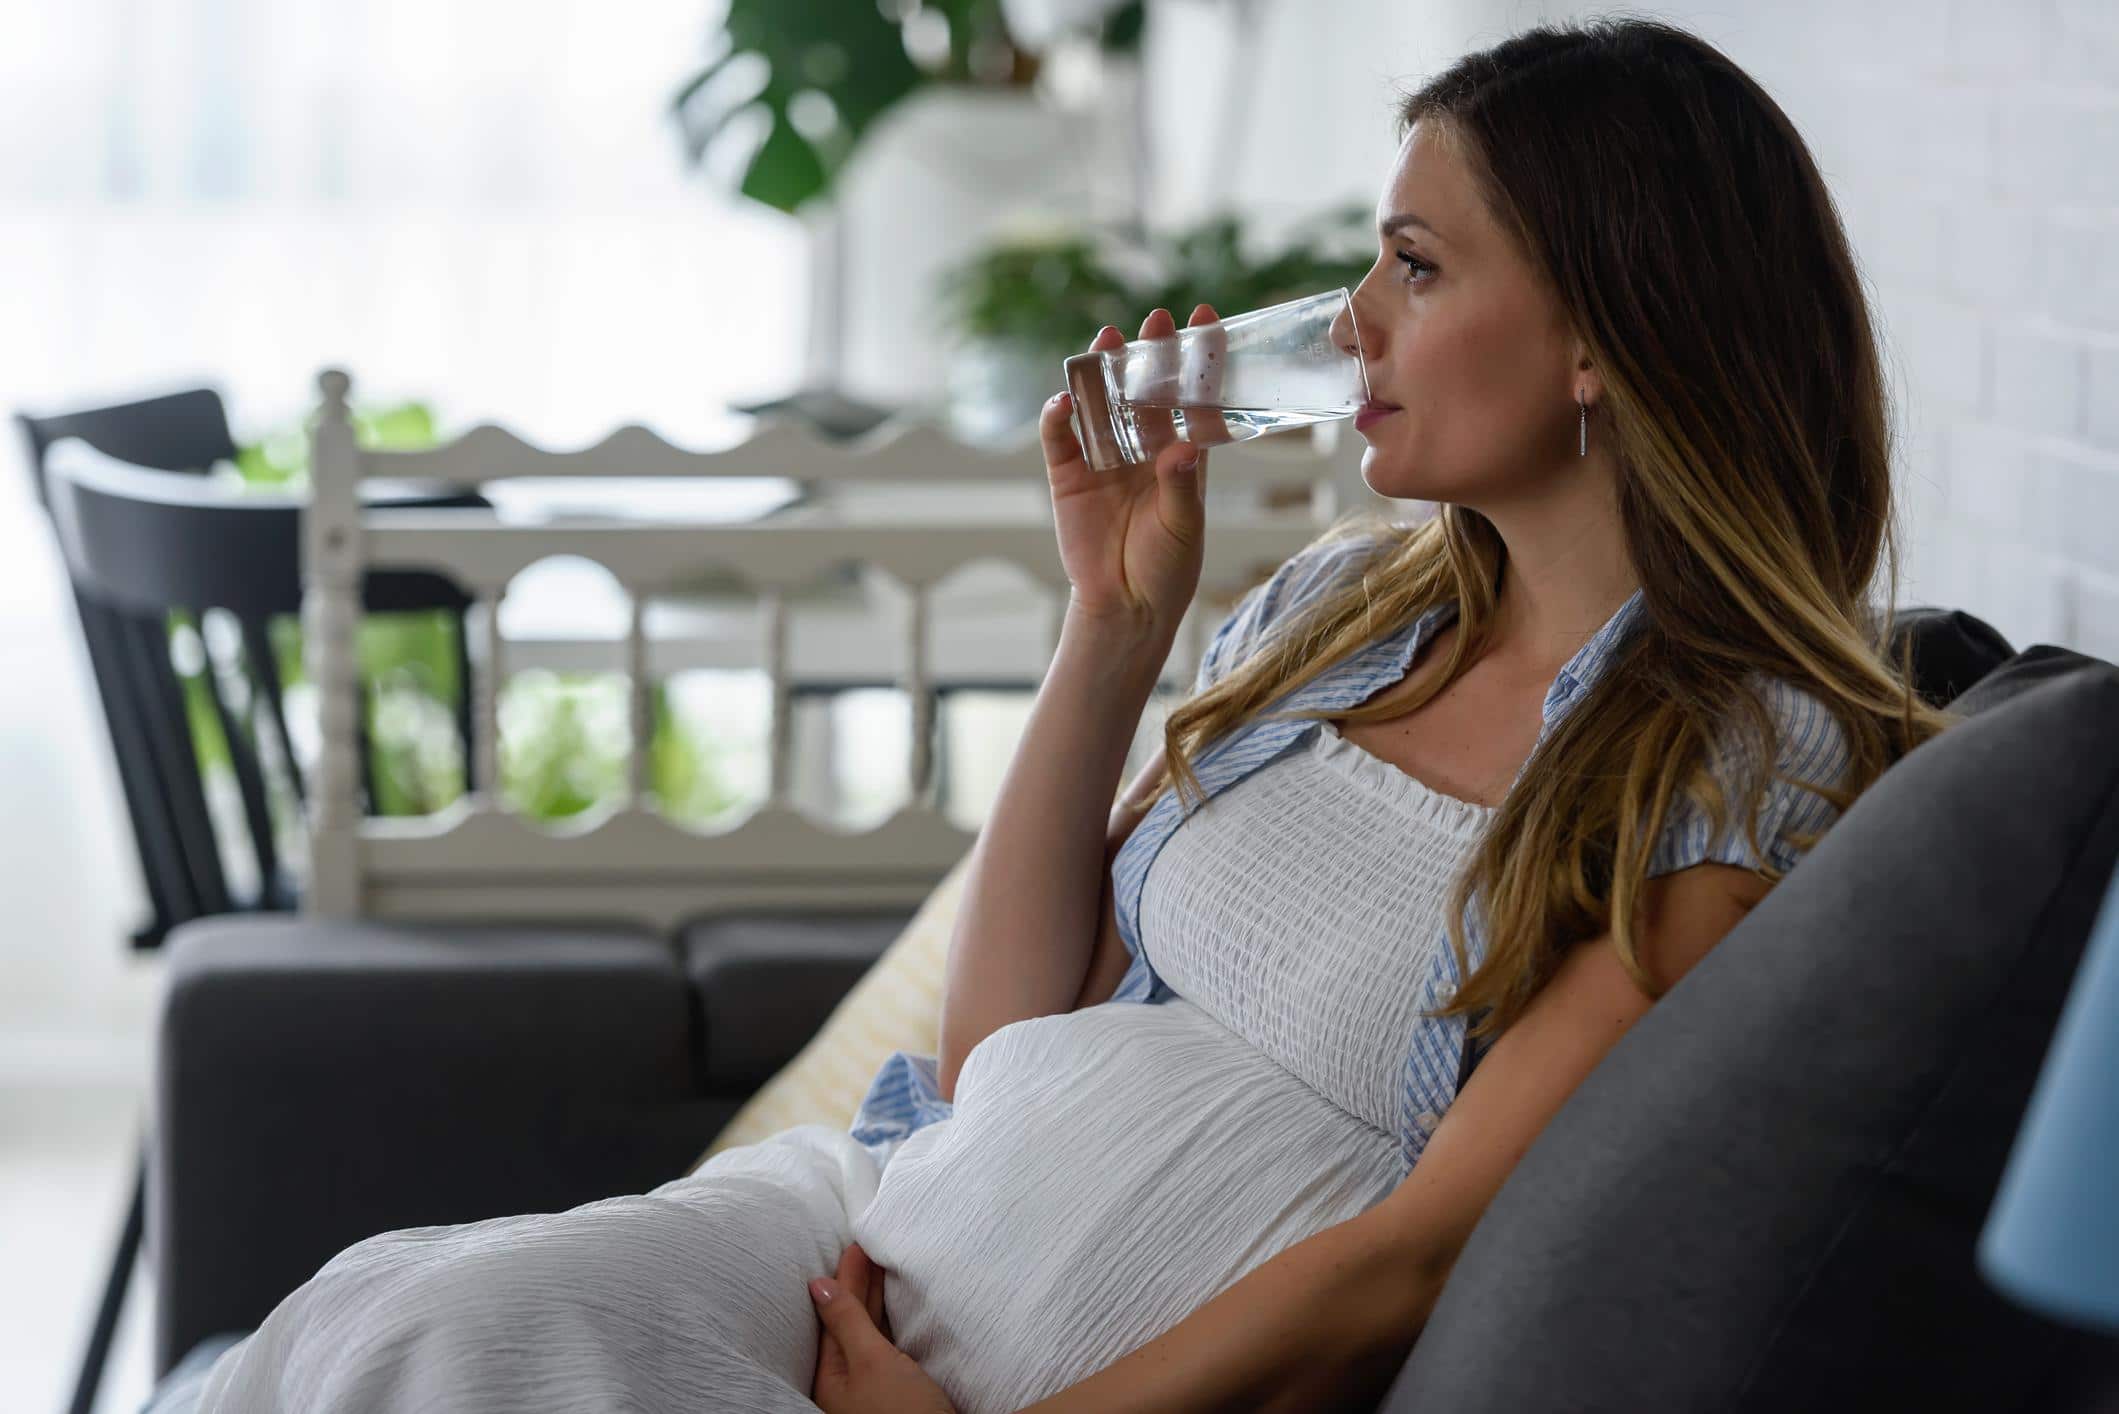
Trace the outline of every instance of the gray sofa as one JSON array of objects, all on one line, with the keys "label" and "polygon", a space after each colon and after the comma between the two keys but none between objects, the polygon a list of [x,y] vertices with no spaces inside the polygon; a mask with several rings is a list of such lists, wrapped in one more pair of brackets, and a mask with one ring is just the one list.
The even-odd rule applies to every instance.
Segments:
[{"label": "gray sofa", "polygon": [[[2119,1341],[2063,1326],[2004,1301],[1972,1269],[1972,1249],[2104,887],[2119,864],[2119,667],[2046,645],[2015,654],[1993,629],[1960,612],[1915,607],[1899,613],[1923,694],[1969,719],[1886,774],[1789,878],[1619,1044],[1522,1160],[1473,1236],[1416,1348],[1379,1408],[1387,1414],[1564,1411],[1869,1409],[2119,1410]],[[191,924],[173,936],[160,1034],[148,1193],[159,1414],[183,1410],[209,1359],[340,1249],[378,1230],[568,1207],[680,1175],[744,1098],[802,1045],[905,920],[900,916],[711,919],[670,940],[614,929],[430,930],[261,918]]]}]

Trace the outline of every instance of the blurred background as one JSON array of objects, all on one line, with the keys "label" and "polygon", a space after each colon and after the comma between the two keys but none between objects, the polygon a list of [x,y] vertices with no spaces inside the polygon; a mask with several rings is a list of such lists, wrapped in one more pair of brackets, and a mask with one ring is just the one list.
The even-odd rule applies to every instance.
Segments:
[{"label": "blurred background", "polygon": [[[764,413],[844,436],[905,412],[942,418],[963,439],[1009,446],[1096,326],[1207,298],[1226,314],[1359,277],[1400,93],[1466,50],[1576,7],[1488,0],[655,0],[618,6],[575,0],[0,0],[0,403],[35,418],[201,386],[220,391],[236,452],[217,473],[264,488],[302,485],[318,368],[352,369],[361,434],[375,446],[420,446],[494,420],[547,447],[580,447],[635,421],[688,448],[732,444]],[[1970,609],[2011,639],[2119,653],[2119,12],[2101,1],[1807,0],[1775,7],[1674,3],[1650,12],[1697,30],[1751,71],[1796,119],[1830,180],[1875,299],[1898,407],[1907,558],[1898,600]],[[0,691],[0,881],[10,918],[0,943],[0,1407],[63,1405],[126,1201],[149,1064],[160,955],[126,946],[147,908],[116,769],[68,584],[19,429],[0,486],[0,603],[10,660]],[[623,681],[556,662],[508,684],[502,785],[518,807],[551,819],[583,810],[620,786]],[[408,615],[363,630],[384,809],[429,811],[462,787],[450,721],[459,688],[442,626]],[[758,800],[765,691],[759,673],[674,678],[658,693],[655,773],[676,814],[708,821]],[[820,721],[830,808],[848,821],[881,818],[901,799],[904,697],[888,690],[844,693]],[[994,693],[957,706],[948,808],[974,829],[1019,731],[1028,694]],[[595,623],[610,603],[592,568],[554,561],[511,590],[510,614]],[[144,1289],[136,1277],[98,1408],[135,1409],[149,1388]],[[194,692],[196,748],[218,811],[238,810],[214,723]],[[800,489],[768,478],[713,489],[728,517],[767,513]],[[211,631],[173,621],[171,659],[189,680],[214,671]],[[301,744],[299,627],[279,650]]]}]

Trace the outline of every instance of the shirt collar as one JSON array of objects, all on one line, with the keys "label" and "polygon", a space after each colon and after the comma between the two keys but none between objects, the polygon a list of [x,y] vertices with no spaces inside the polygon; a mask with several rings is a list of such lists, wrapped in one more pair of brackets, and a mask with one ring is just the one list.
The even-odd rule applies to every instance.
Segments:
[{"label": "shirt collar", "polygon": [[[1548,724],[1574,700],[1592,688],[1606,672],[1613,658],[1646,615],[1645,589],[1637,588],[1590,638],[1563,664],[1549,687],[1542,706],[1542,717]],[[1401,678],[1422,644],[1457,617],[1457,601],[1451,598],[1432,607],[1396,634],[1355,655],[1350,662],[1372,667],[1389,664]],[[1369,689],[1357,690],[1348,702],[1363,700]]]},{"label": "shirt collar", "polygon": [[1645,614],[1645,589],[1637,588],[1606,622],[1561,668],[1549,690],[1544,705],[1544,714],[1550,720],[1559,705],[1578,693],[1586,692],[1604,675],[1612,658]]}]

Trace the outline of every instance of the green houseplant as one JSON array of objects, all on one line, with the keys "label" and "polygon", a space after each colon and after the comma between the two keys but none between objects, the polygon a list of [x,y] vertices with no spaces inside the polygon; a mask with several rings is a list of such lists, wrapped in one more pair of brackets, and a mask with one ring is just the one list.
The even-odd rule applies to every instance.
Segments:
[{"label": "green houseplant", "polygon": [[[865,430],[895,411],[930,402],[945,376],[946,353],[923,322],[927,277],[981,238],[999,216],[1055,200],[1041,164],[1058,164],[1082,125],[1055,105],[1066,84],[1041,82],[1042,58],[1017,41],[1009,22],[1016,0],[730,0],[712,32],[706,63],[673,92],[669,103],[689,163],[737,193],[794,216],[802,228],[811,296],[797,388],[743,411],[794,416],[836,436]],[[1128,0],[1065,33],[1118,59],[1139,51],[1144,27],[1142,0]]]},{"label": "green houseplant", "polygon": [[1035,418],[1038,403],[1058,386],[1060,361],[1083,350],[1100,327],[1110,323],[1132,338],[1147,311],[1166,307],[1181,324],[1200,302],[1226,316],[1360,281],[1370,265],[1367,207],[1350,203],[1304,219],[1271,244],[1256,239],[1243,219],[1225,213],[1168,233],[1148,234],[1127,225],[1012,234],[946,271],[938,286],[938,313],[968,367],[952,376],[953,397],[977,403],[951,412],[961,435],[1003,437]]},{"label": "green houseplant", "polygon": [[[953,83],[1026,89],[1035,79],[1040,60],[1014,42],[999,0],[729,0],[726,17],[710,40],[710,58],[673,94],[669,110],[681,129],[686,160],[696,167],[743,128],[763,126],[763,136],[743,164],[737,187],[742,195],[791,214],[828,190],[866,131],[891,107],[928,85]],[[1138,47],[1142,26],[1141,5],[1135,0],[1104,21],[1103,42],[1109,50],[1129,51]]]}]

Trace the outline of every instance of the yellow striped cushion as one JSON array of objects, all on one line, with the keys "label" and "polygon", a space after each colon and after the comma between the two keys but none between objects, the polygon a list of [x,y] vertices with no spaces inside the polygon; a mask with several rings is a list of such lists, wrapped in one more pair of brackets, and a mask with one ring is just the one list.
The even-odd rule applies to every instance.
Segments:
[{"label": "yellow striped cushion", "polygon": [[876,1072],[895,1050],[936,1055],[948,946],[970,858],[969,851],[936,886],[907,925],[841,1001],[803,1050],[761,1087],[730,1120],[690,1171],[723,1150],[759,1141],[796,1125],[819,1122],[847,1130]]}]

